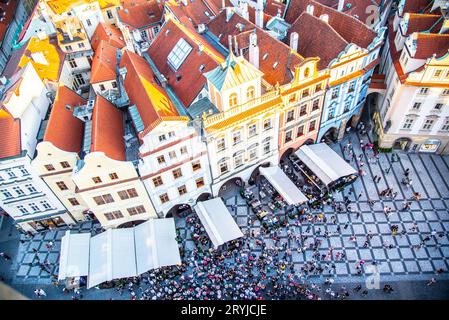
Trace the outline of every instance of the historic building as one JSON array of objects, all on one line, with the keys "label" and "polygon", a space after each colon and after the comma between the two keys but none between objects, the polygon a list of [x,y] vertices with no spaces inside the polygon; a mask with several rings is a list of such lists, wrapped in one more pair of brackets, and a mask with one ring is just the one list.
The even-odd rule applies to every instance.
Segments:
[{"label": "historic building", "polygon": [[0,205],[15,221],[22,230],[33,232],[76,222],[46,183],[42,179],[30,163],[35,155],[36,145],[41,138],[42,133],[41,126],[46,118],[50,102],[48,98],[48,91],[30,62],[19,71],[1,85],[0,130]]},{"label": "historic building", "polygon": [[380,146],[416,152],[426,152],[449,153],[449,95],[449,13],[447,1],[406,1],[402,0],[399,4],[397,13],[390,20],[388,40],[386,44],[382,58],[381,71],[384,75],[386,89],[383,95],[378,96],[377,103],[378,107],[374,115],[375,131],[378,137]]}]

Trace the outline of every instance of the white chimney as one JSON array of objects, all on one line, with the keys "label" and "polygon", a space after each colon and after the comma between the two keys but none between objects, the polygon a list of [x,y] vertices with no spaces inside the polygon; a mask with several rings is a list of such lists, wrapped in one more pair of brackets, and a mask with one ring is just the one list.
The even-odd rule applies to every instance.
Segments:
[{"label": "white chimney", "polygon": [[255,33],[251,33],[249,39],[249,62],[259,69],[259,48],[257,44],[257,34]]},{"label": "white chimney", "polygon": [[256,9],[259,10],[263,11],[264,9],[264,1],[262,0],[257,0],[257,2]]},{"label": "white chimney", "polygon": [[338,11],[342,12],[343,10],[345,0],[339,0],[338,5]]},{"label": "white chimney", "polygon": [[298,42],[299,36],[297,32],[292,32],[290,36],[290,46],[296,53],[298,49]]},{"label": "white chimney", "polygon": [[205,24],[199,24],[198,27],[198,33],[200,33],[200,34],[205,32],[206,31],[206,27]]},{"label": "white chimney", "polygon": [[226,7],[226,22],[229,22],[233,14],[232,8],[228,7]]},{"label": "white chimney", "polygon": [[319,18],[326,23],[329,23],[329,15],[325,14],[321,14]]},{"label": "white chimney", "polygon": [[222,9],[226,7],[225,0],[222,0],[222,8],[221,6]]},{"label": "white chimney", "polygon": [[306,12],[311,15],[313,15],[314,11],[314,5],[308,5],[306,9]]},{"label": "white chimney", "polygon": [[238,44],[237,37],[238,36],[234,35],[234,49],[236,56],[239,56],[239,49]]},{"label": "white chimney", "polygon": [[233,43],[232,35],[228,35],[228,45],[229,53],[232,53],[233,51],[233,45],[232,41]]},{"label": "white chimney", "polygon": [[264,18],[263,20],[264,14],[262,10],[256,10],[255,15],[255,22],[256,26],[257,26],[262,29],[264,28]]},{"label": "white chimney", "polygon": [[248,20],[249,20],[249,14],[248,7],[248,3],[244,2],[240,2],[239,5],[239,12],[242,17]]},{"label": "white chimney", "polygon": [[188,6],[188,0],[181,0],[184,5],[187,6]]}]

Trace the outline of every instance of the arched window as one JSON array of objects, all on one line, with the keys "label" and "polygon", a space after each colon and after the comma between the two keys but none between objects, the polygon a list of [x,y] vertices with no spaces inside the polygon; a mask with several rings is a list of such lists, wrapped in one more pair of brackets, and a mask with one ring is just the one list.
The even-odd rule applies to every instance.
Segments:
[{"label": "arched window", "polygon": [[255,88],[252,86],[248,88],[247,91],[247,100],[251,100],[254,99],[255,95]]},{"label": "arched window", "polygon": [[231,108],[237,106],[238,102],[237,98],[237,94],[235,93],[234,93],[229,96],[229,105]]}]

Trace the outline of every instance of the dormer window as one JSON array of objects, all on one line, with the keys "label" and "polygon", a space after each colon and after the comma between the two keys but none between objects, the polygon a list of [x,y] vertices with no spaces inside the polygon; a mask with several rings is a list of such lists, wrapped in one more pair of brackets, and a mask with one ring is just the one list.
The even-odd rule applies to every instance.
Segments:
[{"label": "dormer window", "polygon": [[238,102],[237,95],[238,94],[234,93],[229,96],[229,105],[231,108],[237,106]]},{"label": "dormer window", "polygon": [[252,86],[248,88],[247,91],[247,100],[251,100],[254,99],[255,95],[255,90],[253,86]]},{"label": "dormer window", "polygon": [[177,43],[168,56],[167,60],[169,64],[174,70],[178,70],[189,54],[192,50],[192,48],[182,37]]}]

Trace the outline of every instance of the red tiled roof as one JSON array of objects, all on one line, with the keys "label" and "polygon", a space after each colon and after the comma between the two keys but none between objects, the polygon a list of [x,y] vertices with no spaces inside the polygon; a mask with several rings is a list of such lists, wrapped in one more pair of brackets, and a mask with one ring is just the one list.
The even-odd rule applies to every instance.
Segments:
[{"label": "red tiled roof", "polygon": [[153,24],[160,22],[162,18],[163,4],[159,4],[156,0],[153,0],[143,4],[129,7],[125,9],[118,11],[118,15],[121,22],[130,26],[137,29],[140,29]]},{"label": "red tiled roof", "polygon": [[90,83],[97,83],[107,81],[111,81],[116,79],[117,50],[117,48],[111,45],[104,41],[101,41],[95,53],[92,64]]},{"label": "red tiled roof", "polygon": [[[256,24],[256,11],[254,7],[248,6],[249,19],[252,23]],[[268,22],[273,16],[264,12],[263,17],[263,21],[265,27]]]},{"label": "red tiled roof", "polygon": [[0,43],[3,41],[9,25],[14,16],[19,2],[17,1],[10,1],[6,4],[4,3],[0,3],[0,7],[3,11],[5,14],[4,18],[0,23]]},{"label": "red tiled roof", "polygon": [[[351,16],[333,9],[313,0],[297,0],[295,1],[291,1],[286,13],[285,20],[293,25],[294,25],[296,20],[298,19],[302,12],[306,11],[307,5],[312,4],[314,7],[314,16],[318,17],[323,14],[327,14],[329,17],[329,26],[333,28],[337,33],[349,43],[353,43],[363,48],[367,48],[372,42],[377,35],[377,33],[372,30],[362,22]],[[296,27],[304,32],[309,32],[314,33],[314,30],[309,28],[310,27],[301,25]],[[328,46],[331,47],[333,43],[329,43]]]},{"label": "red tiled roof", "polygon": [[406,0],[405,3],[403,11],[404,14],[408,12],[413,13],[423,13],[426,8],[430,5],[431,8],[431,3],[434,1],[424,0]]},{"label": "red tiled roof", "polygon": [[[331,27],[327,23],[316,17],[304,12],[295,22],[289,32],[297,32],[299,36],[298,41],[298,52],[305,57],[319,57],[318,67],[319,69],[326,68],[333,59],[337,58],[340,53],[345,49],[348,44],[348,42],[344,39]],[[302,31],[303,26],[307,26],[310,32],[306,32]]]},{"label": "red tiled roof", "polygon": [[[55,99],[53,104],[43,140],[50,142],[55,146],[63,151],[79,153],[82,149],[83,131],[83,122],[74,116],[72,114],[74,107],[85,104],[86,100],[67,87],[62,85],[58,87]],[[66,106],[70,106],[71,110],[67,110]]]},{"label": "red tiled roof", "polygon": [[91,152],[104,152],[106,156],[112,159],[122,161],[126,160],[124,137],[124,132],[123,113],[115,107],[107,100],[101,96],[97,95],[94,108],[93,110],[92,121]]},{"label": "red tiled roof", "polygon": [[[154,74],[150,66],[145,59],[138,55],[128,51],[125,51],[121,59],[120,67],[126,67],[127,73],[125,78],[124,85],[131,104],[135,104],[141,116],[145,129],[149,128],[158,120],[165,117],[177,117],[179,114],[168,97],[163,88],[156,83]],[[186,86],[184,90],[190,90],[190,86]]]},{"label": "red tiled roof", "polygon": [[[166,5],[173,13],[178,19],[185,23],[188,21],[191,22],[194,27],[200,24],[204,24],[210,21],[211,18],[217,14],[210,5],[206,1],[202,0],[196,0],[192,2],[189,0],[187,0],[188,5],[186,7],[181,1],[177,2],[173,0],[166,1]],[[206,12],[210,15],[208,17],[205,12]]]},{"label": "red tiled roof", "polygon": [[0,137],[1,135],[0,144],[0,159],[3,158],[15,156],[21,153],[21,138],[20,119],[14,119],[4,107],[0,107]]},{"label": "red tiled roof", "polygon": [[[342,12],[354,17],[359,20],[363,22],[368,21],[373,12],[370,7],[375,6],[380,9],[381,0],[346,0]],[[338,6],[339,0],[315,0],[318,2],[326,6],[337,10]],[[382,9],[389,6],[385,3],[382,8]],[[349,9],[346,5],[350,4]],[[392,1],[388,0],[384,2]]]},{"label": "red tiled roof", "polygon": [[[272,85],[275,85],[276,83],[283,84],[290,82],[290,72],[294,72],[294,66],[300,63],[303,59],[299,54],[292,52],[291,48],[285,44],[272,37],[266,32],[236,13],[233,14],[230,20],[226,23],[226,13],[224,10],[208,24],[208,29],[218,37],[221,33],[220,41],[225,47],[229,47],[228,40],[228,35],[236,36],[237,38],[239,49],[246,49],[249,47],[249,37],[250,33],[255,31],[257,34],[257,40],[259,48],[259,70],[264,73],[263,78]],[[235,26],[239,23],[244,26],[241,31]],[[245,57],[249,61],[249,54],[246,50]]]},{"label": "red tiled roof", "polygon": [[282,18],[286,7],[286,5],[280,0],[267,0],[264,10],[264,12],[271,16],[277,16],[277,15],[280,9],[280,15]]},{"label": "red tiled roof", "polygon": [[431,28],[437,32],[439,31],[444,20],[441,14],[440,15],[430,14],[420,14],[410,13],[408,23],[407,29],[405,35],[409,35],[415,32],[427,31]]},{"label": "red tiled roof", "polygon": [[123,36],[120,30],[116,27],[109,24],[103,23],[99,23],[91,39],[91,45],[94,51],[96,51],[98,44],[102,41],[108,42],[111,45],[116,47],[120,49],[126,46]]},{"label": "red tiled roof", "polygon": [[[222,55],[216,50],[193,29],[184,26],[170,19],[165,24],[149,48],[148,53],[161,73],[167,78],[168,83],[185,106],[189,106],[197,96],[207,82],[203,74],[217,67],[224,59]],[[167,58],[170,53],[177,43],[182,37],[192,48],[192,50],[177,71],[174,70],[169,66]],[[202,45],[202,52],[199,51],[199,45]],[[203,64],[204,68],[200,70]]]},{"label": "red tiled roof", "polygon": [[417,42],[416,44],[417,48],[413,58],[420,59],[426,59],[431,57],[434,53],[438,58],[448,53],[449,47],[449,34],[437,34],[417,33]]}]

